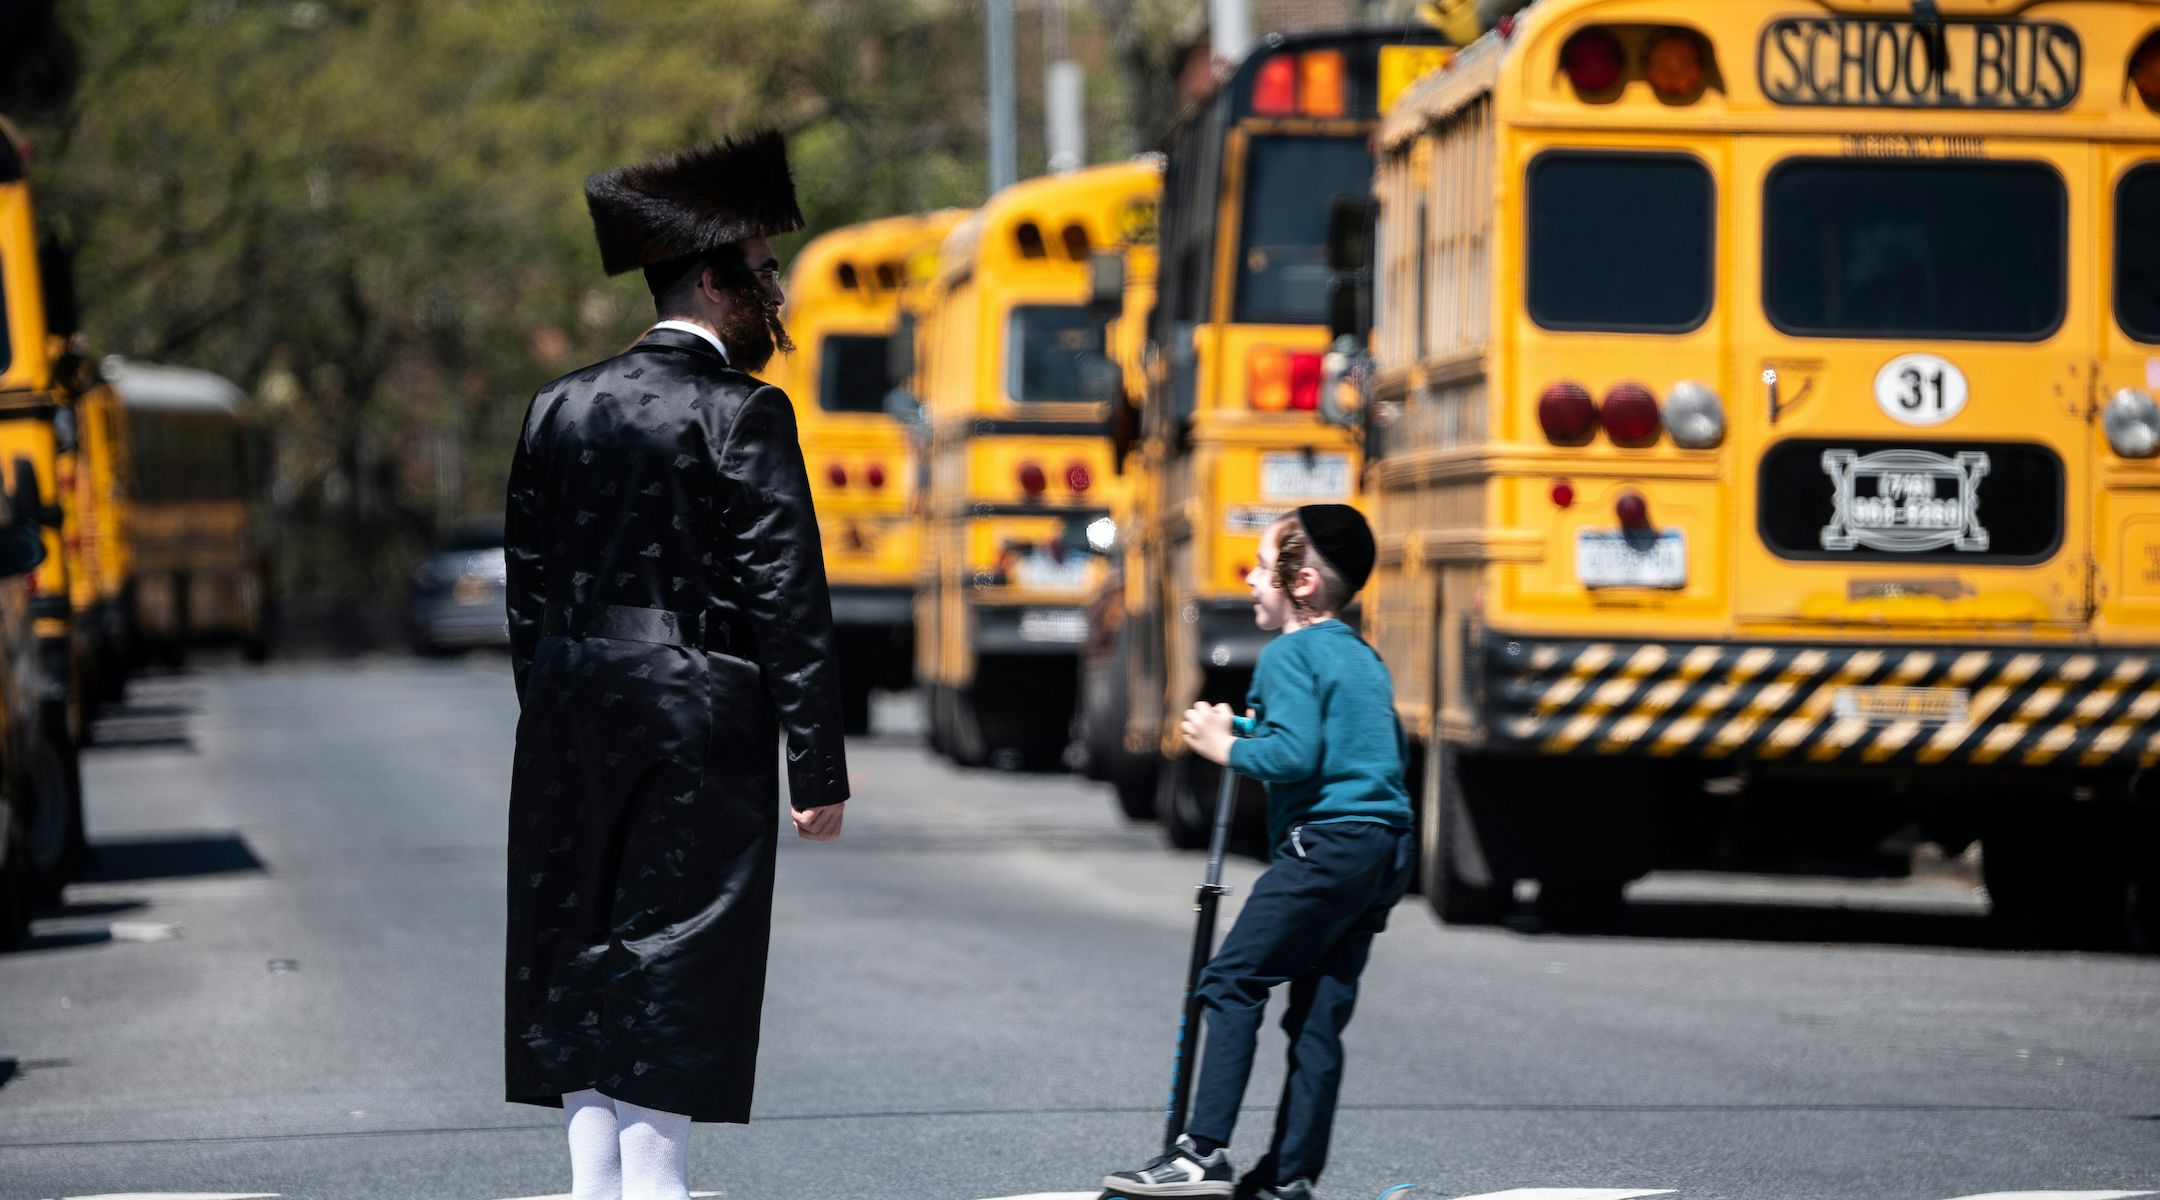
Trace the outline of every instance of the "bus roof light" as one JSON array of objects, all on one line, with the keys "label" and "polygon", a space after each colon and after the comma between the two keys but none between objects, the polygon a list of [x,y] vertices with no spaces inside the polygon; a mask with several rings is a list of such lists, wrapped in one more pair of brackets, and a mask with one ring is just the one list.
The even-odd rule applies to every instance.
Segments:
[{"label": "bus roof light", "polygon": [[2139,46],[2132,58],[2129,69],[2130,80],[2138,93],[2148,105],[2160,106],[2160,31],[2147,36]]},{"label": "bus roof light", "polygon": [[1253,88],[1252,109],[1258,116],[1292,116],[1296,109],[1296,64],[1293,58],[1285,55],[1269,59],[1260,66]]},{"label": "bus roof light", "polygon": [[1076,493],[1084,493],[1090,489],[1092,482],[1092,475],[1086,464],[1077,460],[1068,464],[1065,474],[1065,479],[1068,489]]},{"label": "bus roof light", "polygon": [[1647,43],[1644,54],[1644,76],[1661,99],[1690,103],[1703,92],[1707,79],[1704,49],[1699,39],[1691,32],[1675,28],[1659,32]]},{"label": "bus roof light", "polygon": [[1663,422],[1676,445],[1690,449],[1712,449],[1722,442],[1726,426],[1726,411],[1721,399],[1711,387],[1694,381],[1682,381],[1674,386],[1663,405]]},{"label": "bus roof light", "polygon": [[1604,93],[1621,82],[1623,71],[1623,55],[1617,38],[1607,29],[1592,27],[1580,31],[1570,37],[1561,50],[1562,69],[1578,92],[1589,94]]},{"label": "bus roof light", "polygon": [[1607,435],[1615,444],[1632,447],[1646,446],[1656,440],[1662,426],[1656,398],[1650,390],[1640,383],[1625,381],[1612,385],[1599,408],[1599,419]]},{"label": "bus roof light", "polygon": [[1318,118],[1343,116],[1346,110],[1344,58],[1341,50],[1315,50],[1298,54],[1298,111],[1306,116]]},{"label": "bus roof light", "polygon": [[1578,445],[1588,441],[1597,426],[1598,410],[1588,391],[1582,385],[1564,379],[1548,385],[1540,394],[1537,401],[1537,419],[1549,442],[1562,445]]},{"label": "bus roof light", "polygon": [[881,490],[887,482],[887,476],[882,464],[872,463],[865,470],[865,484],[873,490]]},{"label": "bus roof light", "polygon": [[830,485],[837,489],[844,489],[848,483],[848,472],[843,464],[836,462],[828,465],[827,476]]},{"label": "bus roof light", "polygon": [[1017,473],[1017,479],[1023,491],[1030,497],[1038,497],[1047,489],[1047,480],[1044,470],[1038,463],[1031,461],[1020,464]]},{"label": "bus roof light", "polygon": [[2160,406],[2149,392],[2138,388],[2123,388],[2115,393],[2103,413],[2103,427],[2110,446],[2116,454],[2128,458],[2149,458],[2160,452]]}]

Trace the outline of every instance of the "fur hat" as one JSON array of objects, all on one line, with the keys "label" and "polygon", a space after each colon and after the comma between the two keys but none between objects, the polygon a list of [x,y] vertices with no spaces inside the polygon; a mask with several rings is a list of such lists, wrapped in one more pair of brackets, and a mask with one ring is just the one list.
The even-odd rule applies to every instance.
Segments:
[{"label": "fur hat", "polygon": [[768,237],[800,229],[805,225],[795,199],[783,134],[764,130],[643,163],[597,173],[585,180],[585,194],[605,272],[612,275],[705,253],[753,237]]},{"label": "fur hat", "polygon": [[1343,504],[1313,504],[1298,507],[1296,514],[1310,544],[1341,576],[1352,594],[1362,589],[1369,578],[1376,559],[1376,545],[1368,523],[1357,509]]}]

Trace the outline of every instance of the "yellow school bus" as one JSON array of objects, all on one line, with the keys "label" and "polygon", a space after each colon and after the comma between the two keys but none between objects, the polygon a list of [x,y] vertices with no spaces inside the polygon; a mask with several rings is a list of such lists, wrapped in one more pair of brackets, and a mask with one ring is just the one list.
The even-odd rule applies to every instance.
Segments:
[{"label": "yellow school bus", "polygon": [[[1381,562],[1366,596],[1367,630],[1394,672],[1399,713],[1421,749],[1421,867],[1428,900],[1449,921],[1496,920],[1526,878],[1555,918],[1598,924],[1617,916],[1623,884],[1657,864],[1844,858],[1910,838],[1957,853],[1976,841],[1998,913],[2062,935],[2108,937],[2135,893],[2153,916],[2153,767],[2160,754],[2160,130],[2160,5],[2122,0],[1718,0],[1543,0],[1415,86],[1386,118],[1378,143],[1373,366],[1362,416]],[[1352,236],[1337,265],[1362,265]]]},{"label": "yellow school bus", "polygon": [[792,398],[817,512],[844,674],[848,733],[867,732],[873,688],[905,689],[912,676],[918,540],[911,507],[916,473],[907,429],[887,408],[888,341],[898,319],[898,299],[912,261],[932,260],[945,235],[966,214],[950,210],[877,220],[834,230],[807,243],[795,257],[788,276],[785,321],[799,349],[774,361],[770,378]]},{"label": "yellow school bus", "polygon": [[86,658],[76,670],[90,703],[113,703],[122,699],[129,670],[131,588],[126,496],[122,481],[129,475],[126,430],[117,393],[107,380],[87,370],[87,361],[75,368],[75,378],[66,391],[69,402],[60,417],[60,453],[55,466],[58,497],[63,512],[62,543],[67,560],[72,621],[85,636],[76,640]]},{"label": "yellow school bus", "polygon": [[91,658],[90,629],[74,622],[70,602],[70,564],[64,544],[67,510],[56,486],[74,396],[70,389],[80,367],[53,326],[69,324],[64,313],[49,314],[47,279],[41,267],[23,145],[10,126],[0,120],[0,478],[7,490],[9,512],[41,526],[46,546],[44,560],[26,578],[36,664],[18,664],[13,674],[27,683],[20,695],[35,698],[39,712],[0,712],[0,726],[36,730],[23,744],[31,756],[20,784],[29,795],[26,841],[38,891],[56,896],[80,860],[84,844],[77,747],[87,727],[88,700],[81,669]]},{"label": "yellow school bus", "polygon": [[1161,182],[1158,165],[1146,159],[1025,181],[1000,191],[947,235],[933,277],[909,299],[903,323],[910,328],[896,373],[909,375],[926,454],[927,480],[921,499],[922,571],[916,609],[916,677],[925,694],[932,746],[966,765],[1012,756],[1040,765],[1055,765],[1068,744],[1077,682],[1077,650],[1086,630],[1080,604],[1104,569],[1088,543],[1089,526],[1106,518],[1123,483],[1113,472],[1104,429],[1117,374],[1107,355],[1104,314],[1090,305],[1095,252],[1123,247],[1134,229],[1148,229]]},{"label": "yellow school bus", "polygon": [[107,358],[105,370],[119,397],[128,450],[124,488],[128,497],[132,601],[129,622],[139,655],[179,664],[196,645],[237,645],[249,661],[262,662],[270,655],[274,614],[267,540],[260,516],[262,457],[257,431],[245,410],[245,395],[230,380],[209,371]]},{"label": "yellow school bus", "polygon": [[1301,503],[1354,501],[1359,460],[1354,437],[1316,422],[1329,279],[1323,250],[1330,205],[1339,195],[1367,192],[1372,172],[1368,144],[1384,100],[1449,53],[1432,30],[1270,35],[1169,134],[1160,219],[1158,291],[1149,330],[1149,387],[1131,454],[1146,484],[1131,529],[1121,529],[1128,597],[1120,639],[1126,677],[1123,712],[1090,713],[1085,724],[1121,727],[1118,759],[1106,769],[1127,814],[1157,814],[1173,844],[1196,845],[1206,838],[1213,769],[1184,755],[1175,728],[1178,714],[1199,699],[1240,704],[1266,635],[1254,627],[1246,584],[1260,532],[1276,517]]}]

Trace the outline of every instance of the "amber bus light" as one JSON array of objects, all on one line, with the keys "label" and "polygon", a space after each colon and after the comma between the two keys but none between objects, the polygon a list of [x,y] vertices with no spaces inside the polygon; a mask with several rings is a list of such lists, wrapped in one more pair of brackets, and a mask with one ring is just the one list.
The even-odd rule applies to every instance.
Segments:
[{"label": "amber bus light", "polygon": [[1340,50],[1307,51],[1298,56],[1298,112],[1307,117],[1340,117],[1346,112],[1344,58]]},{"label": "amber bus light", "polygon": [[1699,95],[1707,82],[1703,44],[1691,33],[1673,28],[1658,34],[1648,42],[1644,55],[1644,76],[1661,99],[1690,100]]}]

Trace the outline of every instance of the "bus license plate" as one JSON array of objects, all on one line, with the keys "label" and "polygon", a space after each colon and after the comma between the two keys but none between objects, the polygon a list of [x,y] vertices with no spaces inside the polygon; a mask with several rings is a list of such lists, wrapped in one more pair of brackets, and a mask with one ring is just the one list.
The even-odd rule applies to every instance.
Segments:
[{"label": "bus license plate", "polygon": [[1967,719],[1971,694],[1965,689],[1925,687],[1874,686],[1840,688],[1834,693],[1833,715],[1841,720],[1860,720],[1874,725],[1910,721],[1926,725],[1964,724]]},{"label": "bus license plate", "polygon": [[1016,579],[1020,586],[1039,589],[1070,590],[1084,588],[1088,581],[1088,558],[1075,555],[1060,561],[1044,556],[1032,556],[1021,559],[1015,565]]},{"label": "bus license plate", "polygon": [[1576,548],[1576,573],[1582,584],[1589,588],[1633,587],[1676,589],[1685,586],[1687,574],[1685,536],[1678,530],[1663,531],[1650,541],[1633,540],[1619,531],[1583,530],[1578,533]]},{"label": "bus license plate", "polygon": [[1029,642],[1068,644],[1081,644],[1086,638],[1086,618],[1078,609],[1026,609],[1021,612],[1019,631],[1021,638]]},{"label": "bus license plate", "polygon": [[1297,452],[1262,453],[1260,465],[1260,489],[1264,499],[1343,500],[1348,499],[1351,485],[1349,455],[1336,453],[1308,455]]}]

